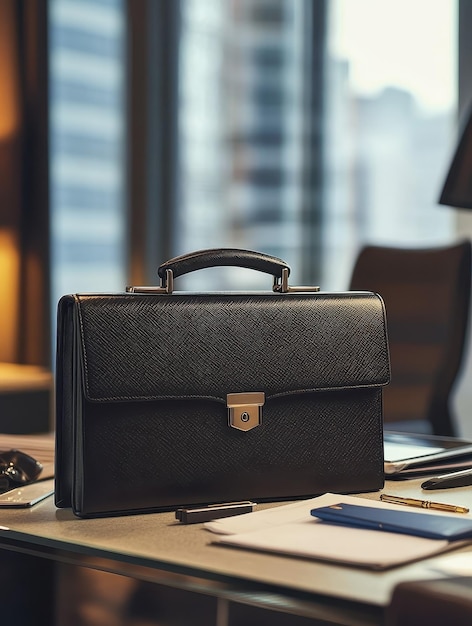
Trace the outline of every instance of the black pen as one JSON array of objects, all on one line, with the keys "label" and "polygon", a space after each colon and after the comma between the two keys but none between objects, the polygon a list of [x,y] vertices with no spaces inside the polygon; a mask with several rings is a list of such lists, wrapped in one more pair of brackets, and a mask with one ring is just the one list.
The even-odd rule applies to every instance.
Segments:
[{"label": "black pen", "polygon": [[426,490],[443,489],[458,487],[468,486],[472,485],[472,468],[467,469],[442,475],[431,478],[421,484],[421,487]]},{"label": "black pen", "polygon": [[248,513],[254,510],[255,503],[248,501],[237,502],[211,505],[195,508],[180,508],[176,510],[175,515],[176,519],[185,524],[199,523]]}]

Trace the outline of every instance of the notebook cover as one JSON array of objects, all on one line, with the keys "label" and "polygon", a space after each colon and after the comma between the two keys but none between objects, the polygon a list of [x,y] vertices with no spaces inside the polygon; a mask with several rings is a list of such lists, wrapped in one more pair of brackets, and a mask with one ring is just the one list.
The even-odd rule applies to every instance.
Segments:
[{"label": "notebook cover", "polygon": [[439,515],[412,511],[390,510],[339,503],[325,507],[315,508],[310,511],[312,516],[328,522],[345,526],[405,534],[434,539],[445,539],[449,541],[472,539],[472,518],[454,517],[447,515]]}]

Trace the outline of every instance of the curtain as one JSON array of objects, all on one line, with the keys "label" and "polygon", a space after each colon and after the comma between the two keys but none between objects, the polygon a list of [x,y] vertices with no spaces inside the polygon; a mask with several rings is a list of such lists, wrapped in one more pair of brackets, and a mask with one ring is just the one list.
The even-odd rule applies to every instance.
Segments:
[{"label": "curtain", "polygon": [[48,173],[48,90],[47,0],[1,0],[0,5],[0,287],[2,293],[0,319],[0,361],[50,366],[49,228]]}]

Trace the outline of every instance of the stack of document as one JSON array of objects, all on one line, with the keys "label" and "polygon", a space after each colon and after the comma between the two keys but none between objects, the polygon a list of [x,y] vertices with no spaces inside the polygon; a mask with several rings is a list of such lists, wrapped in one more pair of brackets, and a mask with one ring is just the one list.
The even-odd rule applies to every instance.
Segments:
[{"label": "stack of document", "polygon": [[384,467],[386,478],[391,479],[399,479],[414,478],[472,468],[472,441],[449,437],[408,433],[384,432],[384,454],[385,462]]},{"label": "stack of document", "polygon": [[[399,512],[401,506],[355,497],[329,493],[322,496],[235,517],[206,522],[205,527],[216,535],[212,542],[236,547],[276,553],[380,570],[427,558],[448,550],[465,545],[472,540],[450,541],[446,539],[433,539],[411,535],[327,523],[316,518],[311,513],[312,509],[343,503]],[[472,538],[472,516],[468,514],[459,516],[470,526]],[[444,515],[445,527],[453,516],[434,511],[434,515]],[[428,510],[411,513],[417,515],[431,515]]]}]

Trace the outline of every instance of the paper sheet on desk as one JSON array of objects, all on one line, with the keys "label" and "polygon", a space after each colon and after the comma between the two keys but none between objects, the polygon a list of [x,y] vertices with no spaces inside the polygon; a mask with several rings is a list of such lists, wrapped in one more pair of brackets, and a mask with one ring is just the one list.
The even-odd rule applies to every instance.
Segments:
[{"label": "paper sheet on desk", "polygon": [[[213,542],[237,547],[333,562],[375,569],[385,569],[435,555],[457,546],[462,546],[467,542],[456,542],[452,544],[446,541],[428,539],[379,531],[336,526],[318,521],[309,514],[313,507],[327,506],[341,502],[397,510],[398,506],[371,500],[336,494],[326,494],[319,497],[244,515],[205,523],[206,528],[219,535]],[[419,516],[429,511],[418,511]]]}]

